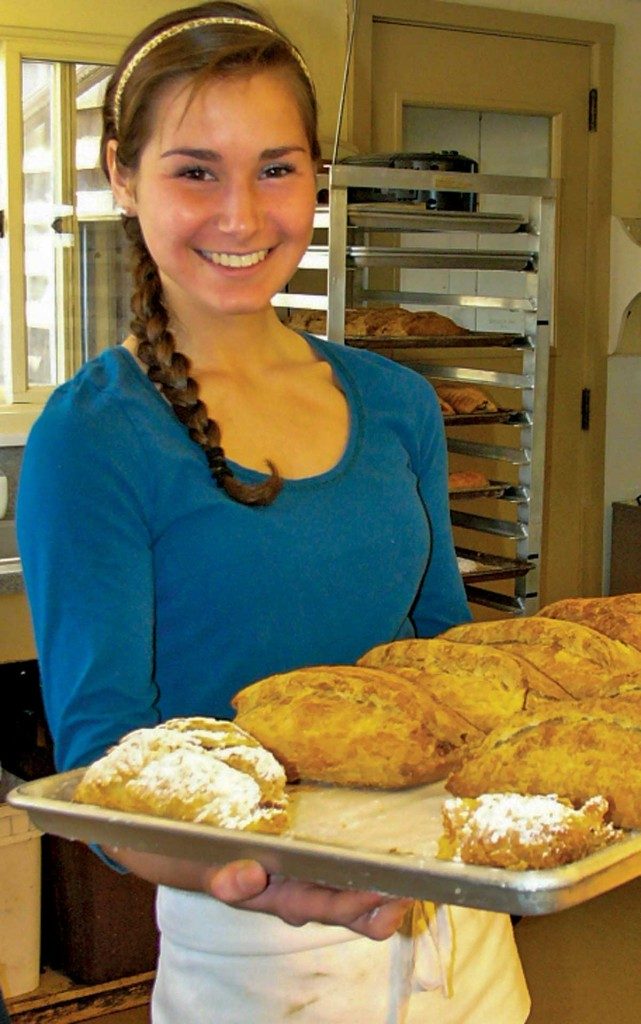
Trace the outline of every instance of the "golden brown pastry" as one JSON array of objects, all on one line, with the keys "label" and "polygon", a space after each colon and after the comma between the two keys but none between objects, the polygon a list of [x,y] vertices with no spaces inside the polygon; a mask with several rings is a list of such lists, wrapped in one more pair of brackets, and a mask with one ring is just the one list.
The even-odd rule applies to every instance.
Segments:
[{"label": "golden brown pastry", "polygon": [[[345,333],[349,338],[368,337],[376,338],[457,336],[472,333],[467,329],[462,327],[449,318],[433,310],[419,311],[411,311],[399,306],[383,306],[379,307],[347,308],[345,312]],[[302,310],[292,310],[286,322],[290,327],[326,334],[326,315],[324,311]]]},{"label": "golden brown pastry", "polygon": [[285,765],[289,778],[346,785],[397,788],[429,782],[445,777],[452,766],[460,762],[464,747],[470,737],[481,739],[478,731],[465,719],[436,702],[429,694],[422,695],[415,679],[379,669],[344,665],[309,667],[268,677],[238,692],[232,702],[237,711],[236,723],[256,736]]},{"label": "golden brown pastry", "polygon": [[106,754],[87,768],[72,797],[76,801],[116,809],[242,830],[281,833],[288,826],[288,800],[285,790],[285,771],[273,756],[253,737],[232,722],[207,718],[193,717],[170,720],[155,727],[136,730],[128,734]]},{"label": "golden brown pastry", "polygon": [[538,669],[566,691],[568,695],[577,699],[612,692],[612,679],[622,674],[641,671],[641,652],[630,645],[610,638],[588,627],[578,623],[534,616],[520,618],[468,623],[446,631],[442,637],[452,642],[482,644],[507,652]]},{"label": "golden brown pastry", "polygon": [[623,833],[604,820],[608,810],[608,803],[602,796],[594,796],[575,809],[569,801],[561,800],[554,794],[524,796],[512,793],[485,793],[476,798],[452,798],[445,801],[442,810],[444,833],[439,844],[438,856],[443,859],[456,859],[465,863],[506,868],[516,870],[554,868],[580,859],[622,837]]},{"label": "golden brown pastry", "polygon": [[448,474],[448,488],[450,492],[461,490],[480,489],[490,487],[490,481],[483,473],[475,471],[455,471]]},{"label": "golden brown pastry", "polygon": [[368,652],[359,660],[359,664],[391,670],[402,674],[408,669],[414,672],[419,671],[423,690],[462,715],[483,732],[487,732],[524,707],[528,690],[532,689],[557,698],[564,695],[552,681],[506,651],[492,649],[484,645],[457,645],[440,637],[429,639],[407,639],[377,646]]},{"label": "golden brown pastry", "polygon": [[641,649],[641,592],[607,597],[577,598],[563,599],[543,607],[537,614],[544,617],[577,622],[590,627],[611,638],[623,641]]},{"label": "golden brown pastry", "polygon": [[599,793],[608,800],[610,821],[625,828],[641,828],[641,701],[617,697],[580,702],[562,702],[531,712],[522,712],[489,734],[480,746],[470,752],[463,765],[451,774],[445,785],[455,796],[476,797],[487,792],[513,792],[523,794],[540,794],[555,793],[576,805]]},{"label": "golden brown pastry", "polygon": [[466,384],[451,384],[439,383],[435,386],[438,395],[450,404],[458,414],[468,414],[481,411],[488,412],[496,412],[498,408],[492,399],[481,389],[475,386]]},{"label": "golden brown pastry", "polygon": [[437,392],[437,398],[439,405],[440,410],[443,415],[453,415],[454,411],[453,407],[443,398]]}]

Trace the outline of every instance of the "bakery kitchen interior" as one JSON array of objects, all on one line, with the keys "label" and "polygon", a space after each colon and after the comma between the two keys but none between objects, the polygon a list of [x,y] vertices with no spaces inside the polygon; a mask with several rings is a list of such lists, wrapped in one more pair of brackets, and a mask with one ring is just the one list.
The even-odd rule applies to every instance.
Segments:
[{"label": "bakery kitchen interior", "polygon": [[[322,673],[281,679],[292,717],[275,714],[271,687],[238,695],[238,722],[303,780],[315,797],[278,795],[280,817],[260,819],[277,854],[285,831],[303,829],[310,853],[344,829],[350,858],[336,882],[358,879],[359,856],[376,854],[382,889],[494,909],[510,914],[532,1001],[530,1024],[638,1024],[641,997],[641,903],[641,740],[641,386],[641,128],[640,0],[261,0],[305,56],[318,90],[322,152],[313,240],[290,284],[272,300],[285,324],[409,365],[434,385],[447,443],[449,506],[458,563],[473,621],[432,640],[402,641],[369,650],[357,665],[337,666],[331,699]],[[122,227],[99,165],[100,110],[111,69],[128,41],[145,23],[189,2],[177,0],[91,4],[84,0],[0,3],[2,198],[0,268],[0,527],[0,984],[13,1022],[147,1022],[157,951],[152,888],[132,875],[119,876],[70,834],[63,814],[93,807],[93,829],[103,810],[89,780],[85,805],[73,804],[57,782],[40,696],[39,670],[15,533],[16,496],[25,442],[50,390],[128,331],[129,271]],[[382,740],[356,760],[340,697],[358,694],[373,674],[387,686],[369,724],[375,736],[403,735],[402,757]],[[337,740],[323,767],[306,747],[304,693],[317,701],[323,729]],[[360,801],[365,783],[389,808],[384,836]],[[362,813],[358,830],[346,828],[337,791]],[[53,818],[42,815],[44,791],[55,794]],[[406,852],[391,866],[384,852],[390,844]],[[160,831],[171,829],[170,812],[160,808]],[[303,840],[299,870],[311,871]]]}]

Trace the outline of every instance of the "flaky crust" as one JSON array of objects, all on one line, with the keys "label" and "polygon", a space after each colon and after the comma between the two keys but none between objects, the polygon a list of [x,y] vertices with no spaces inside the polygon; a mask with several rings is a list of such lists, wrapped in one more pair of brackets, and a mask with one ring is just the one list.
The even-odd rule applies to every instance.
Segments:
[{"label": "flaky crust", "polygon": [[457,859],[465,863],[506,868],[514,870],[554,868],[577,860],[615,841],[623,835],[604,820],[608,810],[608,802],[597,794],[575,809],[569,801],[562,801],[554,794],[522,796],[508,793],[487,793],[475,798],[452,798],[445,801],[442,811],[444,833],[439,845],[439,857],[446,859]]},{"label": "flaky crust", "polygon": [[633,593],[604,597],[563,599],[543,607],[537,614],[543,617],[576,622],[583,624],[613,639],[623,641],[641,650],[641,593]]},{"label": "flaky crust", "polygon": [[[397,338],[410,337],[414,338],[465,335],[471,333],[468,329],[457,324],[450,318],[433,310],[411,311],[399,306],[386,306],[369,308],[348,308],[345,312],[345,332],[348,337]],[[292,310],[287,322],[288,326],[322,334],[326,333],[326,315],[323,311],[309,310]]]},{"label": "flaky crust", "polygon": [[421,689],[416,679],[376,668],[342,665],[301,668],[265,678],[238,692],[232,701],[237,713],[235,721],[259,739],[285,766],[290,780],[299,779],[346,785],[397,788],[430,782],[445,777],[452,766],[460,762],[465,744],[471,739],[480,740],[481,735],[474,725]]},{"label": "flaky crust", "polygon": [[250,831],[283,832],[288,824],[288,799],[285,793],[285,771],[273,756],[254,738],[231,722],[200,717],[169,720],[155,727],[136,730],[128,734],[105,755],[87,768],[72,797],[75,801],[121,810]]},{"label": "flaky crust", "polygon": [[552,698],[567,697],[549,678],[505,650],[496,650],[484,644],[458,645],[449,640],[446,633],[442,638],[400,640],[376,646],[359,659],[359,664],[391,670],[403,674],[406,670],[419,671],[422,689],[432,694],[442,703],[455,710],[482,731],[487,732],[525,706],[527,692],[532,690]]},{"label": "flaky crust", "polygon": [[480,746],[471,752],[463,765],[452,773],[446,783],[448,790],[456,796],[475,797],[488,792],[512,792],[522,794],[555,793],[577,805],[597,793],[608,799],[610,820],[616,825],[628,828],[641,828],[641,694],[627,698],[617,697],[572,703],[563,702],[532,712],[523,712],[489,734]]},{"label": "flaky crust", "polygon": [[462,384],[450,384],[440,383],[436,385],[436,394],[454,409],[455,413],[466,414],[477,412],[496,412],[498,408],[492,399],[482,389],[472,385]]},{"label": "flaky crust", "polygon": [[641,651],[629,644],[619,640],[614,640],[583,624],[538,616],[469,623],[449,629],[442,637],[453,642],[468,644],[484,644],[509,653],[537,669],[564,690],[569,697],[580,699],[612,692],[614,677],[641,671]]}]

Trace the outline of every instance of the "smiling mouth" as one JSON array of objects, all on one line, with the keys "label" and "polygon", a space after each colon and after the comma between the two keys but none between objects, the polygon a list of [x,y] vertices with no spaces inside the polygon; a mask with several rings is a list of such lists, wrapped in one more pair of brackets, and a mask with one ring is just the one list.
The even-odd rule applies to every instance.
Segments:
[{"label": "smiling mouth", "polygon": [[234,268],[244,268],[254,266],[264,261],[269,253],[268,248],[254,252],[241,254],[229,253],[221,253],[204,250],[199,250],[201,255],[210,262],[217,265]]}]

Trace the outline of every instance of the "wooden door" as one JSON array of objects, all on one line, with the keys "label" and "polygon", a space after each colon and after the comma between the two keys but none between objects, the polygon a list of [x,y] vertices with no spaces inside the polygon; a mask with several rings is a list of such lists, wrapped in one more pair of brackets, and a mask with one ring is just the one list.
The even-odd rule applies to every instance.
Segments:
[{"label": "wooden door", "polygon": [[[607,236],[604,229],[608,204],[609,160],[603,157],[595,191],[595,153],[607,153],[606,148],[596,149],[588,121],[589,100],[595,73],[593,48],[567,31],[567,20],[536,18],[536,36],[532,19],[484,9],[410,0],[406,5],[412,18],[401,19],[403,2],[395,4],[396,17],[372,16],[365,37],[371,60],[370,72],[356,89],[356,109],[371,111],[367,147],[376,152],[403,149],[403,107],[422,106],[529,114],[551,119],[551,176],[561,180],[554,346],[551,363],[541,577],[542,603],[562,596],[600,593],[603,510],[604,417],[607,343]],[[588,429],[581,415],[583,390],[591,391],[591,417]],[[465,24],[444,25],[448,8],[464,15]],[[370,106],[365,105],[357,93],[370,84]],[[369,0],[369,13],[390,5]],[[363,33],[357,62],[363,63]],[[553,38],[560,25],[564,26],[563,38]],[[601,232],[598,253],[592,240]],[[503,13],[506,19],[503,32],[498,18]],[[480,20],[473,28],[474,11]]]}]

